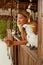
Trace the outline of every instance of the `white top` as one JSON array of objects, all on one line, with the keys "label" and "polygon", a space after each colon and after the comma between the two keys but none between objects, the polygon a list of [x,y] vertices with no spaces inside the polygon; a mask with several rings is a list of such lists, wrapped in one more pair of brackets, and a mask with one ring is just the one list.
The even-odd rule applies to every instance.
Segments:
[{"label": "white top", "polygon": [[12,60],[8,58],[7,53],[7,47],[5,43],[5,42],[0,39],[0,65],[11,65],[12,61]]},{"label": "white top", "polygon": [[38,35],[35,35],[32,28],[31,28],[29,24],[24,24],[23,26],[25,29],[27,35],[27,39],[28,43],[25,45],[28,46],[31,44],[31,46],[39,47],[38,46]]}]

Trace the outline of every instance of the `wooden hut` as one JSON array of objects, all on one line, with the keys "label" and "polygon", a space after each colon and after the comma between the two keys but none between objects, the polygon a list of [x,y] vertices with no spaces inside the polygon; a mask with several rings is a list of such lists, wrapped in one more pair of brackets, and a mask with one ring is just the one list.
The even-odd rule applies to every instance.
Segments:
[{"label": "wooden hut", "polygon": [[[13,14],[12,10],[15,9],[17,12],[17,9],[21,8],[26,10],[31,3],[32,5],[30,8],[31,11],[34,12],[34,20],[35,18],[35,14],[37,11],[38,17],[37,21],[38,23],[37,22],[38,26],[37,28],[38,30],[38,49],[36,50],[30,50],[30,48],[28,47],[26,47],[26,45],[13,46],[12,49],[13,49],[11,53],[13,52],[12,56],[13,64],[14,65],[43,65],[43,0],[0,0],[0,9],[2,9],[4,13],[4,10],[8,10],[10,7],[10,14],[6,15],[5,14],[3,15],[4,14],[0,15],[0,19],[4,18],[4,19],[8,18],[9,19],[10,17],[11,21],[13,20],[13,17],[15,20],[14,16],[16,17],[15,15],[13,16],[12,12]],[[16,40],[21,40],[17,38],[17,37],[16,35]],[[15,35],[14,38],[15,40]],[[17,14],[17,13],[16,12],[16,14]],[[3,18],[3,16],[4,16],[4,17]],[[11,19],[11,18],[12,18],[12,19]]]}]

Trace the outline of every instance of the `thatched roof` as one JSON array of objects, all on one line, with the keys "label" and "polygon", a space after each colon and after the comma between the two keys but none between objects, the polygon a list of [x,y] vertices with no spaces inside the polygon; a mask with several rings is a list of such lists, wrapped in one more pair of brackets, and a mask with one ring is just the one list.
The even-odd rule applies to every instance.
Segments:
[{"label": "thatched roof", "polygon": [[[28,6],[30,2],[30,0],[0,0],[0,8],[6,9],[10,8],[15,9],[17,9],[17,5],[18,7],[17,3],[19,2],[19,8],[23,8],[26,9]],[[32,5],[33,4],[30,9],[36,11],[38,6],[37,7],[38,0],[31,0]],[[23,6],[24,6],[25,7],[23,7]]]}]

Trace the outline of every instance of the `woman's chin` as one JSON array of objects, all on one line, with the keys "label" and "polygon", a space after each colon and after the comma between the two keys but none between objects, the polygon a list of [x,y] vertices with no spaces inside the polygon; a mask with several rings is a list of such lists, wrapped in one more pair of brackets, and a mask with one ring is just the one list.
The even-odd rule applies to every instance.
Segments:
[{"label": "woman's chin", "polygon": [[22,24],[18,24],[21,26],[22,26]]}]

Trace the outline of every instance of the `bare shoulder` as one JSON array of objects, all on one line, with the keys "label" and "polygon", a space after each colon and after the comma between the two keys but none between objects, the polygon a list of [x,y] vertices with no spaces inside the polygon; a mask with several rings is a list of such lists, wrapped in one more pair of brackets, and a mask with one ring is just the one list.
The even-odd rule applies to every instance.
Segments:
[{"label": "bare shoulder", "polygon": [[34,33],[37,34],[38,34],[38,23],[34,21],[29,24],[33,30]]}]

